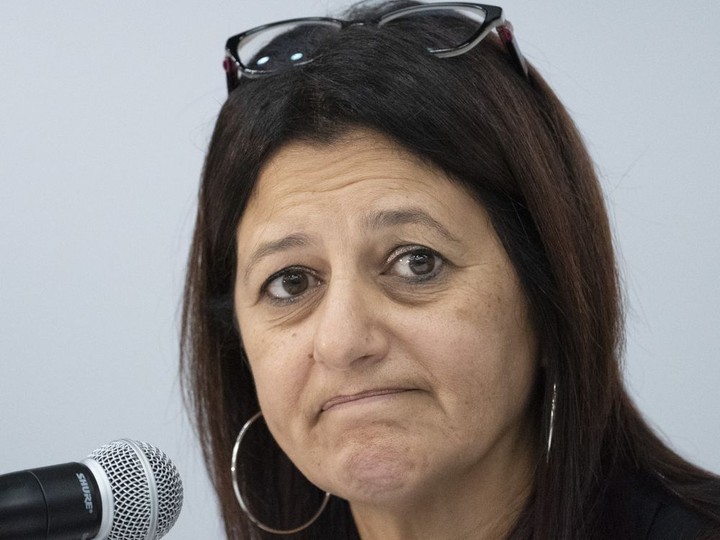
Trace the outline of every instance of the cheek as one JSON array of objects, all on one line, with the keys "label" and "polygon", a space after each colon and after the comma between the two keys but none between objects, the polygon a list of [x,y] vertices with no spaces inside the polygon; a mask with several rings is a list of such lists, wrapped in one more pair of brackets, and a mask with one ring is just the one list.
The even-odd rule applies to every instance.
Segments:
[{"label": "cheek", "polygon": [[427,326],[416,331],[416,340],[424,342],[425,357],[434,367],[428,369],[447,401],[460,408],[467,408],[467,413],[486,418],[490,415],[501,417],[524,409],[531,393],[537,365],[536,337],[528,318],[524,298],[514,283],[498,283],[497,285],[484,287],[482,291],[474,288],[463,291],[462,300],[457,302],[438,320],[434,332]]},{"label": "cheek", "polygon": [[294,416],[301,411],[300,400],[309,372],[307,359],[303,358],[302,347],[295,333],[289,332],[280,332],[264,331],[251,325],[241,325],[242,336],[247,336],[243,342],[251,369],[261,409],[268,426],[279,443],[286,439]]}]

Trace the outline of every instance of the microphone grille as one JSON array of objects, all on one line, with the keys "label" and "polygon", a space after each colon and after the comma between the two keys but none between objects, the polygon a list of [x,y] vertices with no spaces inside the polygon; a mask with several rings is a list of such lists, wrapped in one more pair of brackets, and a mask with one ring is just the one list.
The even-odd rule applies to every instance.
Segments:
[{"label": "microphone grille", "polygon": [[153,446],[143,442],[124,439],[111,442],[97,449],[88,456],[99,464],[105,472],[109,480],[113,498],[114,511],[108,540],[155,540],[164,536],[175,523],[182,507],[183,497],[183,486],[177,469],[165,453]]}]

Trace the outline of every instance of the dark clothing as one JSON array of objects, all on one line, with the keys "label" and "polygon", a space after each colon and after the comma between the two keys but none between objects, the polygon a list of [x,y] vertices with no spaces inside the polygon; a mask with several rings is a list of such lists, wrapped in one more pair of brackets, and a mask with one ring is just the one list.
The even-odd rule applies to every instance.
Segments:
[{"label": "dark clothing", "polygon": [[720,538],[720,534],[716,535],[709,533],[708,520],[695,511],[682,505],[679,500],[659,485],[642,476],[632,476],[625,483],[624,511],[630,514],[635,529],[627,539],[662,540],[692,540],[716,538]]}]

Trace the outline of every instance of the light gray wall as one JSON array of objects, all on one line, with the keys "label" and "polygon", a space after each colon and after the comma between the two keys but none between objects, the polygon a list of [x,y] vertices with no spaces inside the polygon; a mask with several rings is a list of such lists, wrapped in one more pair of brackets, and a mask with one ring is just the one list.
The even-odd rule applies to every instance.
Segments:
[{"label": "light gray wall", "polygon": [[[123,2],[2,0],[0,14],[0,472],[76,460],[103,443],[122,436],[145,440],[165,450],[177,463],[186,484],[186,505],[170,539],[220,538],[219,521],[193,436],[180,402],[176,372],[179,301],[198,179],[211,127],[225,95],[221,50],[227,36],[252,26],[277,19],[334,12],[347,2],[292,0]],[[720,472],[720,315],[720,224],[717,214],[720,203],[720,74],[719,1],[699,0],[678,3],[665,0],[586,2],[507,0],[504,4],[525,54],[540,68],[568,106],[590,146],[605,187],[618,243],[628,302],[627,375],[639,405],[678,450],[703,466]]]}]

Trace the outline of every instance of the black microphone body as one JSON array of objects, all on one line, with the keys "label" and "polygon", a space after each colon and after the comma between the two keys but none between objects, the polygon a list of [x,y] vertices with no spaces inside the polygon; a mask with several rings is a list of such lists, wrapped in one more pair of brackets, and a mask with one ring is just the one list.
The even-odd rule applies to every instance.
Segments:
[{"label": "black microphone body", "polygon": [[98,485],[92,472],[85,464],[75,462],[0,475],[0,539],[27,540],[49,539],[58,540],[86,540],[94,538],[100,530],[102,519],[102,501]]}]

